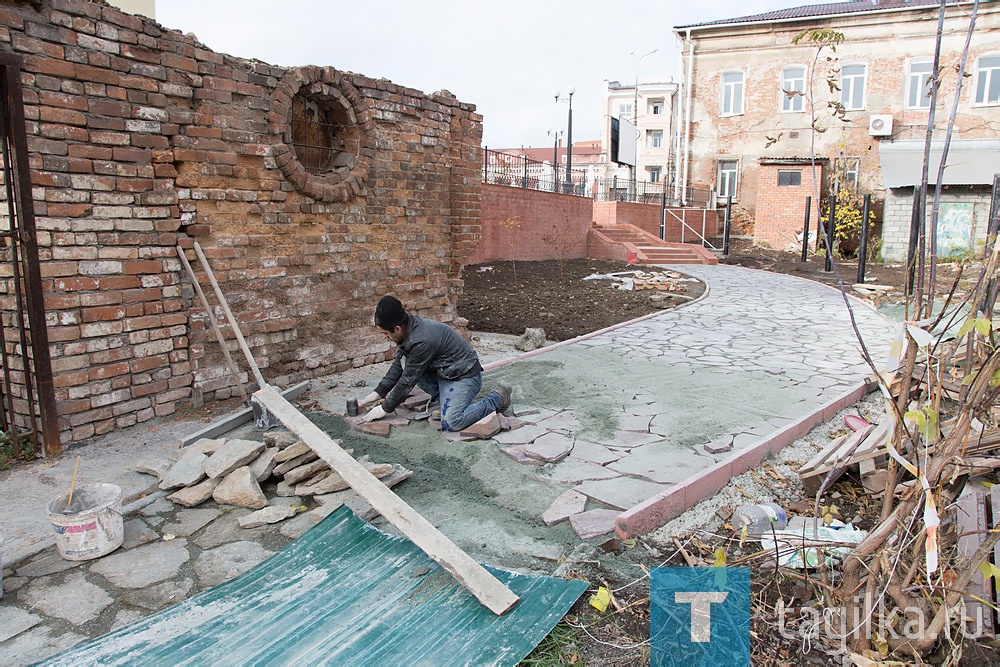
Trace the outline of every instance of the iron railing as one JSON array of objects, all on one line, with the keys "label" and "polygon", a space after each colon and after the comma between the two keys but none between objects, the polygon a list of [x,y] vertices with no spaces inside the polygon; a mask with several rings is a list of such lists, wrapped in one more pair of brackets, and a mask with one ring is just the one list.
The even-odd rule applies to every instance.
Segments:
[{"label": "iron railing", "polygon": [[484,152],[483,182],[490,184],[585,196],[590,196],[588,184],[588,174],[585,170],[571,169],[569,183],[567,183],[565,168],[546,162],[538,162],[524,156],[492,151],[487,148]]}]

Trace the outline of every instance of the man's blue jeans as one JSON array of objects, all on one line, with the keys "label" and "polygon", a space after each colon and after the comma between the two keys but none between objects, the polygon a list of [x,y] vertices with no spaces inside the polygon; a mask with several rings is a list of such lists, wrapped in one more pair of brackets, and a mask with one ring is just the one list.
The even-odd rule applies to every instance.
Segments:
[{"label": "man's blue jeans", "polygon": [[435,373],[429,372],[421,376],[417,383],[421,389],[431,395],[433,400],[440,400],[442,429],[448,431],[459,431],[478,421],[490,413],[499,411],[502,401],[500,396],[492,392],[479,401],[473,402],[482,387],[482,374],[478,373],[470,377],[457,380],[449,380],[441,378]]}]

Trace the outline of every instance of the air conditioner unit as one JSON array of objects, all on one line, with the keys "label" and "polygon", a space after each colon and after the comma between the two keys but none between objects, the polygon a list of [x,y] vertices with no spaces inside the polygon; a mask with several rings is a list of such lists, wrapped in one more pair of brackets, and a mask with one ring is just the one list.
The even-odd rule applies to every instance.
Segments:
[{"label": "air conditioner unit", "polygon": [[891,136],[892,132],[893,118],[892,114],[886,114],[882,115],[873,115],[870,117],[868,130],[870,136],[876,137]]}]

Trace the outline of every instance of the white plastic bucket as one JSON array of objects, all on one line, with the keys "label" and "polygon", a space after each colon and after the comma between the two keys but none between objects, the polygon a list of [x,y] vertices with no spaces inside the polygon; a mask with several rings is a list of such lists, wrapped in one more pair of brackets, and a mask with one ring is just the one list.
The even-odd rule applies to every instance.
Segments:
[{"label": "white plastic bucket", "polygon": [[73,490],[72,504],[68,509],[69,491],[50,500],[47,509],[48,517],[56,533],[56,545],[61,556],[68,560],[88,560],[108,554],[118,548],[124,542],[124,529],[121,508],[123,492],[118,485],[99,483],[86,485]]}]

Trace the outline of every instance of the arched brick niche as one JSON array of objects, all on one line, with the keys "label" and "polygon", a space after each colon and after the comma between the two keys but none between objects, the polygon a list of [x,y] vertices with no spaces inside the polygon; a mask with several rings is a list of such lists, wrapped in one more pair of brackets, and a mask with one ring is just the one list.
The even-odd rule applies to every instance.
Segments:
[{"label": "arched brick niche", "polygon": [[369,105],[354,86],[333,68],[309,66],[294,69],[286,73],[273,94],[269,121],[270,131],[278,137],[274,153],[277,165],[285,176],[300,193],[323,202],[347,201],[360,193],[368,179],[370,171],[369,155],[373,155],[375,143]]}]

